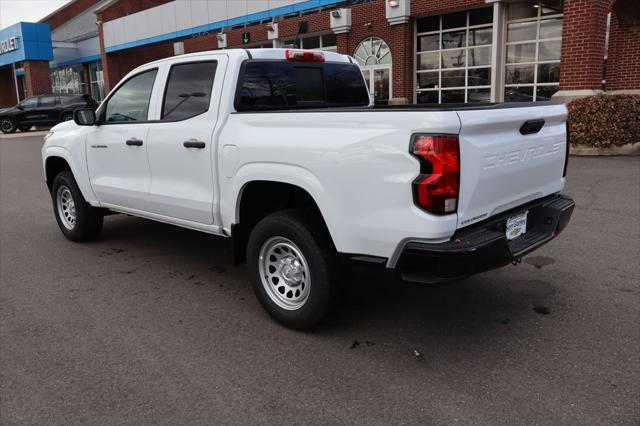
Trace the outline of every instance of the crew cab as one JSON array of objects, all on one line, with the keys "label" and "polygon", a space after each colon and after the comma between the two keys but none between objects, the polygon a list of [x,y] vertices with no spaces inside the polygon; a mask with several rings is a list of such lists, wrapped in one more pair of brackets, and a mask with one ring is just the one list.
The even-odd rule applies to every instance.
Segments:
[{"label": "crew cab", "polygon": [[29,130],[34,126],[50,126],[65,121],[73,120],[73,110],[86,108],[95,109],[99,104],[88,94],[81,95],[65,94],[51,94],[31,97],[23,100],[14,107],[0,109],[0,130],[4,133],[13,133],[17,130],[25,132]]},{"label": "crew cab", "polygon": [[149,63],[129,72],[96,110],[75,110],[74,120],[55,126],[45,138],[42,155],[46,183],[51,193],[55,217],[63,234],[72,241],[85,241],[98,237],[105,213],[124,213],[230,238],[233,258],[247,261],[249,275],[259,302],[277,320],[289,327],[303,329],[316,325],[325,317],[337,296],[345,265],[352,261],[371,262],[397,271],[406,280],[427,283],[455,280],[517,261],[559,234],[569,222],[575,203],[563,193],[567,164],[567,110],[563,104],[541,103],[466,105],[438,105],[372,106],[361,71],[351,57],[331,52],[278,49],[233,49],[184,55]]}]

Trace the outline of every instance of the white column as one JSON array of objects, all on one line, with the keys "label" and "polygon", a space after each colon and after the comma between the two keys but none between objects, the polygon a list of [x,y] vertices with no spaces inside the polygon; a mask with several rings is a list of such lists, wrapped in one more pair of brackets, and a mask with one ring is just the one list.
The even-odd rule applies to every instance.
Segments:
[{"label": "white column", "polygon": [[506,4],[500,0],[493,3],[493,32],[492,55],[491,65],[492,69],[491,82],[491,102],[504,102],[504,84],[505,72],[506,50]]}]

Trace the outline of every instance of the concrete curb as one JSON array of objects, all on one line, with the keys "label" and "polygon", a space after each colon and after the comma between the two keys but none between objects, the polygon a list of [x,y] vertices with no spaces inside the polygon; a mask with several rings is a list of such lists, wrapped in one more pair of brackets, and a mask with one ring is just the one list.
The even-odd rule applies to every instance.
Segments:
[{"label": "concrete curb", "polygon": [[581,145],[573,146],[570,147],[570,154],[577,156],[640,156],[640,142],[621,146],[603,147],[593,147]]}]

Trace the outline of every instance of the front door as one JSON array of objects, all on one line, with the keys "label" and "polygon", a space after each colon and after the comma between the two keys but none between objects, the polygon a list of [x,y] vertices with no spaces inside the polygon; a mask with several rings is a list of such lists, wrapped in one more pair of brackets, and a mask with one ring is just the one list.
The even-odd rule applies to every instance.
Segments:
[{"label": "front door", "polygon": [[87,137],[86,146],[87,161],[92,189],[101,203],[144,211],[148,210],[149,204],[148,194],[151,178],[147,157],[148,114],[151,95],[153,90],[157,69],[151,69],[140,73],[130,78],[108,98],[98,111],[99,125],[93,127]]},{"label": "front door", "polygon": [[370,97],[375,105],[384,105],[388,104],[390,97],[390,74],[391,72],[390,67],[377,67],[373,68],[363,69],[363,73],[369,89]]},{"label": "front door", "polygon": [[219,101],[227,59],[224,54],[215,58],[196,62],[185,60],[177,61],[168,65],[166,87],[159,116],[160,120],[151,124],[148,137],[148,155],[151,172],[151,184],[149,192],[151,212],[179,219],[211,225],[214,221],[214,188],[213,179],[216,150],[213,144],[219,105]]}]

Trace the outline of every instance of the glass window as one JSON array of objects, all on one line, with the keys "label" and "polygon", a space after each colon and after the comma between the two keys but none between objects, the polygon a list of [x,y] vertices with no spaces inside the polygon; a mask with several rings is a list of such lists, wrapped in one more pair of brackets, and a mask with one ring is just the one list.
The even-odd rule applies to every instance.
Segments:
[{"label": "glass window", "polygon": [[113,122],[144,121],[148,120],[148,111],[150,99],[157,72],[157,68],[137,75],[131,78],[118,88],[116,92],[110,97],[106,106],[105,122]]},{"label": "glass window", "polygon": [[442,16],[442,29],[444,30],[448,29],[459,28],[467,26],[467,12],[457,12],[455,13],[447,14]]},{"label": "glass window", "polygon": [[67,67],[59,68],[51,72],[52,90],[54,94],[80,94],[84,93],[85,87],[84,75],[82,65],[75,65]]},{"label": "glass window", "polygon": [[478,29],[469,29],[469,46],[491,45],[492,41],[492,28],[482,28]]},{"label": "glass window", "polygon": [[302,48],[307,49],[319,49],[320,47],[320,37],[310,37],[302,39]]},{"label": "glass window", "polygon": [[491,65],[491,47],[484,47],[482,48],[469,49],[469,66],[474,66]]},{"label": "glass window", "polygon": [[330,34],[326,35],[322,35],[322,45],[323,49],[329,48],[332,47],[337,46],[337,38],[335,34]]},{"label": "glass window", "polygon": [[33,98],[28,98],[19,103],[20,107],[25,110],[30,109],[36,108],[38,105],[38,98],[36,97],[31,97]]},{"label": "glass window", "polygon": [[429,17],[422,18],[417,20],[417,32],[420,33],[439,31],[440,29],[440,16],[433,16]]},{"label": "glass window", "polygon": [[558,88],[562,39],[562,0],[526,2],[509,3],[507,38],[507,51],[505,81],[505,101],[526,101],[547,100]]},{"label": "glass window", "polygon": [[56,105],[56,101],[55,96],[41,96],[40,99],[39,103],[39,107],[53,107]]},{"label": "glass window", "polygon": [[171,67],[164,98],[162,113],[162,120],[181,120],[201,114],[207,111],[209,107],[211,95],[217,64],[214,60],[210,62],[201,62],[175,65]]},{"label": "glass window", "polygon": [[391,52],[389,46],[382,39],[375,37],[369,37],[361,42],[356,49],[354,56],[357,62],[362,66],[387,64],[391,64]]},{"label": "glass window", "polygon": [[238,91],[235,101],[236,111],[291,109],[310,107],[337,106],[365,106],[369,104],[369,94],[360,70],[356,65],[348,64],[325,63],[321,65],[296,64],[291,62],[281,61],[246,61],[242,68]]},{"label": "glass window", "polygon": [[[493,7],[485,7],[477,9],[438,16],[418,19],[416,24],[418,34],[416,42],[417,84],[417,101],[430,103],[435,102],[470,102],[482,100],[486,93],[491,93],[491,66],[493,34]],[[475,99],[469,99],[472,92]]]},{"label": "glass window", "polygon": [[91,94],[94,99],[100,101],[104,98],[104,83],[102,63],[101,61],[97,61],[89,63],[89,74],[91,89]]},{"label": "glass window", "polygon": [[466,47],[466,30],[462,31],[448,32],[442,34],[442,49],[448,49]]},{"label": "glass window", "polygon": [[436,34],[434,35],[430,35],[419,37],[419,51],[430,51],[439,50],[440,34]]},{"label": "glass window", "polygon": [[537,22],[518,22],[508,24],[508,37],[507,41],[512,42],[516,41],[520,41],[535,40],[536,38]]},{"label": "glass window", "polygon": [[464,67],[466,63],[466,50],[462,49],[458,50],[442,51],[442,68],[453,68]]},{"label": "glass window", "polygon": [[465,103],[465,90],[442,90],[441,95],[441,103]]},{"label": "glass window", "polygon": [[442,77],[441,87],[465,87],[465,70],[455,70],[453,71],[442,71]]},{"label": "glass window", "polygon": [[440,52],[435,52],[433,53],[424,53],[418,56],[418,62],[419,60],[418,67],[419,70],[428,70],[439,69],[440,59]]},{"label": "glass window", "polygon": [[507,46],[507,63],[520,63],[533,62],[535,61],[536,47],[536,43],[526,43],[524,44],[516,44]]}]

